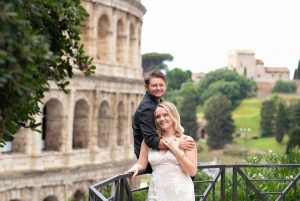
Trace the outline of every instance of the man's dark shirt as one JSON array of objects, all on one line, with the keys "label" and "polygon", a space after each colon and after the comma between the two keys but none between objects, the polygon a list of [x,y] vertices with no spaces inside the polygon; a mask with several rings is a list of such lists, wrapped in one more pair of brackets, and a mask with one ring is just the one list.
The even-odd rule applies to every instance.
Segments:
[{"label": "man's dark shirt", "polygon": [[153,97],[147,93],[146,93],[138,107],[134,115],[132,123],[134,142],[134,151],[136,155],[137,158],[139,158],[140,152],[141,144],[143,140],[144,139],[147,146],[151,148],[159,150],[158,149],[160,139],[161,138],[157,137],[155,121],[154,114],[154,112],[158,104],[157,100]]}]

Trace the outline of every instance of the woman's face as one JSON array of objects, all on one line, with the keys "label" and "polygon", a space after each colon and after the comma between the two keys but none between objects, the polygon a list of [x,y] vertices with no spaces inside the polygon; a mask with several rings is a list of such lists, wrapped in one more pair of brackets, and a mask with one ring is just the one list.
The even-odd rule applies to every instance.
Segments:
[{"label": "woman's face", "polygon": [[162,130],[167,130],[171,128],[173,128],[174,121],[173,123],[173,121],[170,117],[166,110],[162,107],[158,107],[156,110],[155,114],[155,118],[157,126]]}]

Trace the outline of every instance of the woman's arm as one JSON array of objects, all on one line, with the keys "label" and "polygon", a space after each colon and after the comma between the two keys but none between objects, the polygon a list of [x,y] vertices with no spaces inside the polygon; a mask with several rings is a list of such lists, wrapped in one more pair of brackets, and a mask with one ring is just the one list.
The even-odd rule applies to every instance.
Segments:
[{"label": "woman's arm", "polygon": [[144,140],[143,139],[141,147],[140,154],[139,158],[136,164],[127,171],[126,173],[134,173],[131,179],[137,175],[138,171],[146,169],[146,168],[148,164],[148,149],[147,145],[146,145]]}]

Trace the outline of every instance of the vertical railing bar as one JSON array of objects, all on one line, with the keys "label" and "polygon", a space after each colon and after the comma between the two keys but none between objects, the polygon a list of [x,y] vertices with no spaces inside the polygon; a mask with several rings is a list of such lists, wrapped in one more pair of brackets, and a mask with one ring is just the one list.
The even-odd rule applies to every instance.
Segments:
[{"label": "vertical railing bar", "polygon": [[294,185],[294,201],[296,201],[296,195],[297,190],[296,186],[298,185]]},{"label": "vertical railing bar", "polygon": [[214,177],[212,181],[208,186],[205,191],[203,195],[203,199],[204,197],[203,201],[205,201],[207,197],[213,186],[214,184],[215,186],[215,182],[216,183],[218,179],[221,174],[221,170],[218,171],[218,172]]},{"label": "vertical railing bar", "polygon": [[118,201],[118,197],[119,187],[119,180],[116,180],[114,183],[113,193],[112,197],[113,195],[114,201]]},{"label": "vertical railing bar", "polygon": [[246,201],[248,201],[248,186],[245,180],[246,188]]},{"label": "vertical railing bar", "polygon": [[225,201],[225,179],[226,169],[227,168],[223,167],[219,169],[223,170],[222,171],[221,176],[221,201]]},{"label": "vertical railing bar", "polygon": [[213,185],[213,196],[212,194],[213,198],[213,201],[215,201],[215,185]]},{"label": "vertical railing bar", "polygon": [[266,201],[266,199],[264,197],[253,184],[242,171],[241,169],[237,167],[237,171],[240,175],[253,190],[258,196],[261,200]]},{"label": "vertical railing bar", "polygon": [[233,201],[237,201],[237,173],[236,166],[234,166],[233,169],[233,182],[232,180],[233,184],[233,190],[232,194],[233,198],[232,196]]},{"label": "vertical railing bar", "polygon": [[125,188],[126,190],[128,195],[129,201],[134,201],[134,199],[129,185],[126,179]]},{"label": "vertical railing bar", "polygon": [[120,184],[120,201],[124,201],[124,192],[125,184],[124,179],[125,178],[121,179]]}]

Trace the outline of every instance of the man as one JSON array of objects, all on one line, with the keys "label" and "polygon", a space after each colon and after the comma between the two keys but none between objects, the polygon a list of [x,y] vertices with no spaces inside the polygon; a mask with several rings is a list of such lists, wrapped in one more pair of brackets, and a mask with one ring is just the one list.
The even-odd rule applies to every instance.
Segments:
[{"label": "man", "polygon": [[[166,77],[161,71],[157,70],[153,70],[145,76],[144,81],[145,82],[144,86],[146,90],[146,93],[138,107],[134,115],[132,124],[134,140],[134,149],[136,157],[139,158],[140,150],[142,141],[144,140],[147,146],[151,148],[159,150],[160,149],[167,149],[167,146],[163,144],[161,140],[157,135],[154,114],[157,104],[163,100],[161,99],[165,92],[167,86]],[[183,140],[180,140],[179,148],[183,150],[188,150],[195,146],[194,140],[190,137],[188,137]]]}]

